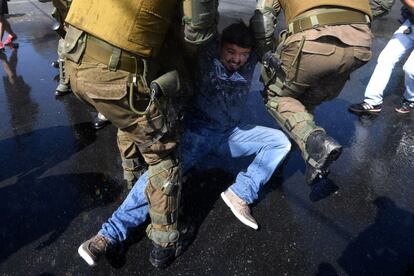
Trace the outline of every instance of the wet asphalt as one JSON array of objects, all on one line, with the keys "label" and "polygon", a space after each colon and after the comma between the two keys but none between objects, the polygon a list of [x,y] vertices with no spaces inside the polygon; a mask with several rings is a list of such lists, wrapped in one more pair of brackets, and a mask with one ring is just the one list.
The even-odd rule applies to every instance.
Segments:
[{"label": "wet asphalt", "polygon": [[[208,162],[200,165],[198,171],[185,186],[185,202],[189,217],[197,228],[197,235],[187,251],[165,270],[154,269],[147,260],[151,244],[144,234],[145,226],[134,231],[123,249],[104,260],[96,267],[90,269],[77,253],[77,247],[99,230],[100,226],[120,204],[126,193],[116,143],[116,130],[112,125],[96,132],[91,125],[95,112],[72,95],[55,98],[54,93],[57,71],[49,65],[56,57],[57,36],[50,29],[53,21],[50,16],[51,4],[30,0],[12,0],[9,4],[11,24],[18,36],[19,49],[8,49],[1,55],[0,106],[0,275],[324,275],[414,275],[414,229],[413,210],[414,188],[414,114],[402,115],[394,111],[404,90],[402,64],[398,65],[386,90],[383,111],[376,117],[357,117],[346,110],[350,104],[360,102],[379,53],[397,26],[399,2],[389,16],[374,22],[373,29],[375,36],[372,61],[352,74],[350,80],[338,98],[322,105],[316,110],[316,121],[344,146],[343,154],[332,166],[328,182],[310,189],[304,182],[305,167],[297,148],[293,149],[281,171],[275,174],[263,190],[259,201],[251,208],[260,226],[258,232],[246,227],[237,220],[218,195],[232,183],[233,176],[247,165],[250,160],[222,160],[212,156]],[[261,85],[256,78],[244,118],[246,122],[277,127],[263,107],[259,92]],[[221,1],[221,27],[240,18],[247,19],[254,7],[254,1]]]}]

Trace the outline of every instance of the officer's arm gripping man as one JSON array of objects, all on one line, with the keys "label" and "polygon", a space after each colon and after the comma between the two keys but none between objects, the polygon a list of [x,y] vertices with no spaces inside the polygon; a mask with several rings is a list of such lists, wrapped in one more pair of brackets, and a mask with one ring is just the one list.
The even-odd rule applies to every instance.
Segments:
[{"label": "officer's arm gripping man", "polygon": [[277,21],[277,17],[281,9],[279,1],[275,0],[258,0],[256,6],[254,14],[250,20],[250,25],[254,35],[256,42],[256,48],[258,55],[262,58],[265,53],[271,51],[272,53],[275,49],[275,39],[274,32],[276,28]]},{"label": "officer's arm gripping man", "polygon": [[[395,0],[369,0],[369,2],[372,12],[372,14],[374,18],[382,16],[388,14],[395,2]],[[413,0],[409,0],[407,1],[411,1]]]},{"label": "officer's arm gripping man", "polygon": [[190,44],[197,45],[204,44],[211,40],[216,34],[217,30],[216,26],[218,21],[218,0],[182,0],[182,8],[184,28],[184,36],[186,42]]}]

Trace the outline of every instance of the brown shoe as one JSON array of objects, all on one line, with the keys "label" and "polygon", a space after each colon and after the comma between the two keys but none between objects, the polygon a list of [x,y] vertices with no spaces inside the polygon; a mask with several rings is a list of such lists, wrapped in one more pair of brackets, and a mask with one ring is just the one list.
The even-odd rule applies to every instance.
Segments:
[{"label": "brown shoe", "polygon": [[102,235],[98,234],[86,241],[79,246],[78,251],[79,255],[91,266],[95,266],[101,257],[106,254],[110,245],[110,243],[108,239]]},{"label": "brown shoe", "polygon": [[258,229],[258,225],[256,221],[251,214],[250,208],[249,207],[247,203],[236,195],[229,189],[228,189],[220,195],[226,204],[231,210],[236,217],[244,224],[256,230]]}]

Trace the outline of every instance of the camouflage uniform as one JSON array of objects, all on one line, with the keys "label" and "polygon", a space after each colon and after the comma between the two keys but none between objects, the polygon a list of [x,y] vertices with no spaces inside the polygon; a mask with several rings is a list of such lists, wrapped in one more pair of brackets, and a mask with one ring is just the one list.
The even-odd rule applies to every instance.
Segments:
[{"label": "camouflage uniform", "polygon": [[56,95],[60,95],[71,92],[70,88],[69,79],[66,74],[65,69],[65,60],[63,54],[64,38],[65,32],[64,21],[68,12],[70,5],[72,1],[70,0],[51,0],[54,7],[52,11],[52,16],[54,17],[58,24],[56,29],[57,33],[61,36],[61,38],[58,43],[58,59],[57,61],[59,65],[59,84],[56,90]]},{"label": "camouflage uniform", "polygon": [[320,168],[321,164],[310,155],[306,147],[307,138],[316,131],[324,132],[323,128],[316,126],[312,113],[315,107],[338,96],[352,72],[367,62],[372,56],[370,51],[372,36],[369,25],[371,15],[368,1],[319,0],[315,1],[291,0],[269,1],[259,1],[255,16],[251,20],[254,27],[260,15],[267,14],[268,18],[267,25],[276,24],[276,17],[283,9],[288,29],[282,34],[280,43],[276,51],[273,47],[270,37],[256,30],[256,37],[263,47],[267,48],[261,52],[274,51],[268,64],[265,60],[262,78],[265,84],[265,96],[266,108],[281,126],[298,145],[307,164],[315,168]]},{"label": "camouflage uniform", "polygon": [[[179,136],[175,123],[178,118],[173,116],[175,108],[169,95],[179,93],[181,79],[172,78],[171,70],[177,69],[181,73],[184,66],[180,66],[183,39],[176,39],[176,34],[181,34],[179,29],[183,20],[179,15],[181,1],[173,0],[133,0],[129,1],[109,0],[74,0],[66,20],[69,26],[65,41],[64,53],[68,60],[67,68],[73,90],[76,95],[93,106],[118,128],[118,143],[121,153],[124,171],[135,172],[140,153],[149,166],[149,182],[145,192],[150,206],[149,213],[152,221],[147,230],[148,237],[157,245],[167,247],[175,245],[179,237],[177,222],[181,185],[180,160],[177,153]],[[185,16],[186,30],[186,42],[200,44],[213,37],[215,18],[209,17],[210,22],[193,21],[191,16]],[[209,1],[190,1],[190,8],[192,3],[198,2],[216,10],[215,0]]]}]

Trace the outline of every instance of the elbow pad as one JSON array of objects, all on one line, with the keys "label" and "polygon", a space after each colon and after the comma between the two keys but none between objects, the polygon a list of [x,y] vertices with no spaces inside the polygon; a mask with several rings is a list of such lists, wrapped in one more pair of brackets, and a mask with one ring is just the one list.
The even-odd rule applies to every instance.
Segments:
[{"label": "elbow pad", "polygon": [[275,16],[271,11],[263,9],[256,9],[253,15],[250,20],[250,26],[256,41],[256,49],[259,56],[262,57],[265,53],[269,51],[273,51],[275,47],[275,41],[274,32],[276,28],[277,20]]},{"label": "elbow pad", "polygon": [[216,35],[217,31],[218,13],[218,0],[183,0],[183,13],[184,33],[184,37],[187,42],[193,44],[204,44]]}]

